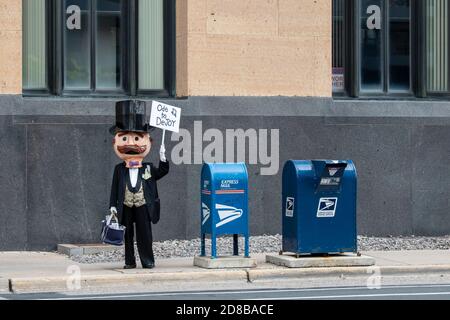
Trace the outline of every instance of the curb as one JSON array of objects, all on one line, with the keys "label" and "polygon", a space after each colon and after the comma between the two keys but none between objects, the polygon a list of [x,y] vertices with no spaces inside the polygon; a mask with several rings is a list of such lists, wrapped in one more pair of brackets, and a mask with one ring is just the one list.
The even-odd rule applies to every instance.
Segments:
[{"label": "curb", "polygon": [[378,270],[381,276],[386,275],[391,275],[431,273],[450,273],[450,265],[434,265],[412,266],[374,266],[356,267],[344,267],[326,268],[322,267],[318,268],[278,269],[252,270],[248,270],[248,278],[250,282],[257,280],[289,279],[310,277],[311,278],[337,276],[367,276],[372,274]]},{"label": "curb", "polygon": [[[120,287],[137,285],[138,286],[147,286],[156,282],[161,283],[177,281],[191,282],[191,281],[208,283],[222,281],[234,281],[251,282],[265,280],[284,279],[353,276],[369,276],[378,270],[380,276],[389,275],[415,274],[432,273],[450,273],[450,265],[424,265],[422,266],[389,266],[349,267],[334,267],[302,268],[294,269],[290,268],[264,269],[220,270],[185,272],[156,272],[144,274],[91,275],[82,276],[80,280],[80,289],[86,289]],[[70,290],[68,285],[74,284],[74,280],[73,276],[60,276],[54,277],[12,278],[4,284],[2,281],[7,279],[0,279],[0,290],[7,288],[6,292],[19,293],[37,293],[66,292]]]},{"label": "curb", "polygon": [[[202,281],[208,282],[229,281],[248,281],[246,270],[233,270],[231,271],[212,271],[192,272],[182,273],[184,272],[169,273],[157,272],[145,274],[129,274],[107,275],[93,275],[81,276],[79,284],[81,289],[120,287],[138,285],[145,286],[156,282],[165,283],[163,282],[184,281],[188,282],[193,281],[199,282]],[[70,291],[70,286],[76,286],[76,282],[73,276],[60,276],[56,277],[13,278],[9,279],[11,293],[32,293],[65,292]]]}]

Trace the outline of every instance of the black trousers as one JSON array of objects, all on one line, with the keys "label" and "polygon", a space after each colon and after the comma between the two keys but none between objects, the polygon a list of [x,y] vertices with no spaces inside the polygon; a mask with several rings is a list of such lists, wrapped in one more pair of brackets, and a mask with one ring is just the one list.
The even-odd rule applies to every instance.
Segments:
[{"label": "black trousers", "polygon": [[140,260],[142,265],[147,265],[154,262],[154,257],[152,245],[152,231],[151,224],[145,204],[144,206],[131,208],[124,206],[123,212],[124,224],[126,228],[125,235],[125,261],[126,265],[132,265],[136,264],[134,248],[134,224],[136,227],[136,236],[137,244]]}]

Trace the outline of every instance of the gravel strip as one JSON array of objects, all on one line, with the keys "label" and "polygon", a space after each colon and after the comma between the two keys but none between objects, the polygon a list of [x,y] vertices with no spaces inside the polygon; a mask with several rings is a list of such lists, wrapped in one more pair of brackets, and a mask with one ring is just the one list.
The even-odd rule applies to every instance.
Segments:
[{"label": "gravel strip", "polygon": [[358,236],[358,249],[361,251],[388,251],[411,250],[446,250],[450,249],[450,236],[436,237],[421,237],[417,236],[399,237],[372,237]]},{"label": "gravel strip", "polygon": [[[374,237],[358,236],[358,248],[360,251],[415,250],[446,250],[450,249],[450,236],[438,237],[418,237],[414,236],[402,237]],[[171,240],[153,243],[155,258],[192,257],[199,254],[200,248],[200,239],[195,239],[191,240]],[[250,253],[263,253],[278,252],[281,248],[281,235],[250,236]],[[85,255],[71,258],[76,262],[88,264],[110,262],[119,262],[124,261],[124,253],[122,247],[114,251],[105,252],[89,255]],[[221,237],[217,239],[217,249],[218,255],[228,255],[232,254],[232,237]],[[210,254],[210,240],[206,239],[206,255]],[[243,251],[244,244],[243,237],[239,238],[239,248]]]}]

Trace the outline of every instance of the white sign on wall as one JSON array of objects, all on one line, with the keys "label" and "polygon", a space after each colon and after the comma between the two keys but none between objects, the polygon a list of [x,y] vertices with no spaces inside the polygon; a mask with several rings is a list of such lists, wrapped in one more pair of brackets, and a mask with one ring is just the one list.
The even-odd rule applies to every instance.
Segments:
[{"label": "white sign on wall", "polygon": [[161,103],[157,101],[153,101],[152,105],[152,109],[150,119],[150,125],[161,129],[179,133],[181,114],[181,108],[176,107]]},{"label": "white sign on wall", "polygon": [[332,83],[333,91],[336,92],[344,92],[345,86],[344,77],[344,73],[345,69],[343,68],[333,68],[332,71]]}]

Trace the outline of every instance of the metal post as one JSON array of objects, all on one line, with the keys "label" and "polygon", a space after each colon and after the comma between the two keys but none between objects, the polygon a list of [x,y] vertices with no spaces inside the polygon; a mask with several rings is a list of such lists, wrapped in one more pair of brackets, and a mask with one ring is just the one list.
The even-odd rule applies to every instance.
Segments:
[{"label": "metal post", "polygon": [[206,255],[205,250],[205,240],[206,236],[203,232],[201,235],[201,256],[204,257]]},{"label": "metal post", "polygon": [[238,234],[233,234],[233,253],[236,257],[237,256],[239,255],[238,238]]},{"label": "metal post", "polygon": [[247,233],[245,236],[245,257],[248,258],[249,258],[249,236]]},{"label": "metal post", "polygon": [[217,254],[216,253],[216,237],[215,233],[212,233],[211,236],[211,258],[214,259],[215,259]]}]

